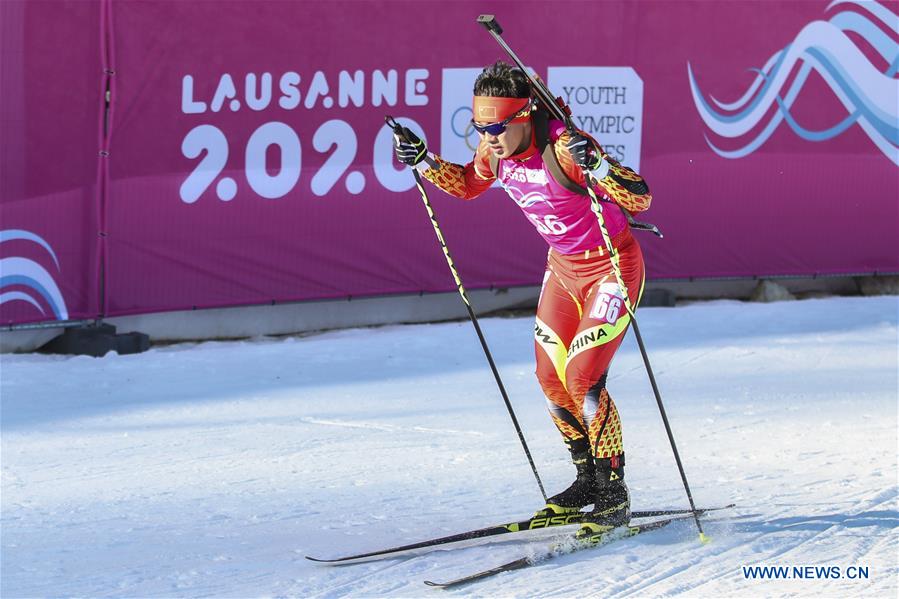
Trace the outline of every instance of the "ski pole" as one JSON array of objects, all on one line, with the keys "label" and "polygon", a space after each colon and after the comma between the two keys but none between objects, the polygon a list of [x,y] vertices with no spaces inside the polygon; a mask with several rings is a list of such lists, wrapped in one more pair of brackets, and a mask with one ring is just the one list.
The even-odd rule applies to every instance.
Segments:
[{"label": "ski pole", "polygon": [[[614,274],[622,293],[626,309],[631,318],[632,326],[645,366],[687,496],[700,539],[704,543],[708,541],[700,522],[693,498],[652,369],[638,326],[634,308],[631,304],[626,286],[620,271],[619,256],[612,243],[602,213],[602,206],[593,188],[594,181],[587,169],[582,169],[587,184],[586,189],[591,201],[591,208],[597,218],[604,243],[608,251]],[[529,73],[522,62],[501,36],[503,31],[493,15],[480,15],[477,19],[478,23],[482,24],[528,78],[537,97],[555,117],[564,123],[569,131],[575,133],[576,129],[569,111],[563,108],[542,81]]]},{"label": "ski pole", "polygon": [[[439,225],[436,215],[430,202],[419,172],[416,168],[411,167],[416,185],[420,193],[435,233],[457,287],[459,293],[473,325],[516,431],[544,500],[547,501],[547,496],[533,459],[493,359],[470,302],[468,295],[453,261]],[[385,116],[385,122],[393,131],[395,135],[401,138],[405,137],[402,126],[390,116]],[[440,168],[429,156],[424,159],[433,168]]]}]

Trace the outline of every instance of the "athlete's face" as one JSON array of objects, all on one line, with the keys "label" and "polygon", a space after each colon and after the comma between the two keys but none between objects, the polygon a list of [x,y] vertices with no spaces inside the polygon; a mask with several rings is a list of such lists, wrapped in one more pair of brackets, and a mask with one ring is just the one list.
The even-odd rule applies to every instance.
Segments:
[{"label": "athlete's face", "polygon": [[504,159],[517,154],[527,149],[530,144],[532,127],[531,121],[520,123],[516,123],[507,125],[505,131],[496,136],[489,133],[480,134],[487,144],[488,148],[499,158]]}]

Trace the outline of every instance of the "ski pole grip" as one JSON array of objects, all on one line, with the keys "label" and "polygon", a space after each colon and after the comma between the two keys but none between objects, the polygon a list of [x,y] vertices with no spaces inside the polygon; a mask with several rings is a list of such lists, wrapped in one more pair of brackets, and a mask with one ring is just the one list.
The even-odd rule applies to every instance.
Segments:
[{"label": "ski pole grip", "polygon": [[402,130],[402,126],[390,115],[385,115],[385,122],[392,130],[395,134],[405,139],[405,135]]},{"label": "ski pole grip", "polygon": [[503,31],[501,27],[497,21],[494,15],[488,15],[484,14],[486,15],[481,15],[477,18],[477,22],[482,24],[487,30],[499,35],[503,33]]},{"label": "ski pole grip", "polygon": [[[403,126],[398,123],[391,115],[385,115],[385,122],[391,129],[396,136],[404,140],[408,141],[408,137],[405,133]],[[425,155],[424,161],[431,169],[438,170],[441,168],[439,163],[434,160],[430,155]]]}]

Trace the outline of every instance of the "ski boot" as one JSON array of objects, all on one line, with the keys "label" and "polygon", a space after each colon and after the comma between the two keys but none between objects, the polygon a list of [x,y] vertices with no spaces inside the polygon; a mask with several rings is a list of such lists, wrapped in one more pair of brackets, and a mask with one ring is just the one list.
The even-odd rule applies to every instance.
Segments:
[{"label": "ski boot", "polygon": [[584,515],[581,522],[582,526],[574,536],[579,540],[591,540],[617,527],[628,524],[630,517],[630,502],[628,489],[624,479],[624,461],[623,455],[610,458],[596,458],[596,471],[595,475],[596,485],[596,493],[593,499],[594,505],[592,511]]},{"label": "ski boot", "polygon": [[579,514],[580,509],[594,502],[596,495],[596,471],[593,458],[589,450],[579,451],[570,450],[572,459],[577,471],[577,476],[574,482],[565,490],[549,498],[545,507],[537,512],[534,517],[547,517]]}]

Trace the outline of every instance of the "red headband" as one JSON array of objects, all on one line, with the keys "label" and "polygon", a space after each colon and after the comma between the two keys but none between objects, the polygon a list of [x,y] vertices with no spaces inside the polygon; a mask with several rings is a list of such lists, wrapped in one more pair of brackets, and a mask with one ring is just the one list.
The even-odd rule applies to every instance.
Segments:
[{"label": "red headband", "polygon": [[[489,123],[500,122],[517,113],[525,111],[530,105],[530,100],[527,98],[516,98],[481,96],[474,96],[473,103],[473,118],[475,122],[482,123]],[[525,114],[512,120],[511,123],[523,122],[529,119],[530,113],[529,109]]]}]

